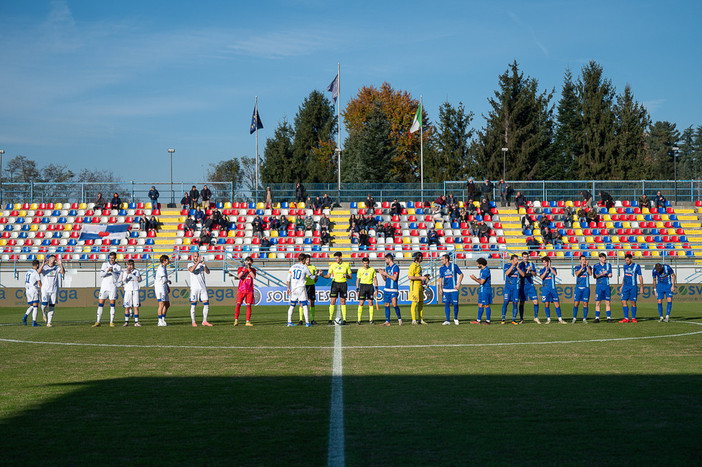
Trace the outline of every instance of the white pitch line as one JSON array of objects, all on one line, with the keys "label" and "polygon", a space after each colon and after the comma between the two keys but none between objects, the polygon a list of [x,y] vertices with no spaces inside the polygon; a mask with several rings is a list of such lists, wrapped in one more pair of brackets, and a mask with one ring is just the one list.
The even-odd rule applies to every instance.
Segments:
[{"label": "white pitch line", "polygon": [[342,366],[342,349],[341,326],[335,326],[334,347],[331,386],[331,401],[328,446],[328,460],[327,465],[331,467],[343,467],[345,464],[345,449],[344,420]]}]

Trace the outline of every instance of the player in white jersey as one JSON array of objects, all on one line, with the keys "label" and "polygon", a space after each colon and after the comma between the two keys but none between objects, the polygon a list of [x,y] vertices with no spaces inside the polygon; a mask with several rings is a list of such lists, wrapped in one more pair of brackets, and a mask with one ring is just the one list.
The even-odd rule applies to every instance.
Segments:
[{"label": "player in white jersey", "polygon": [[36,321],[40,296],[41,280],[38,271],[41,263],[37,260],[32,261],[32,268],[27,271],[25,275],[25,294],[27,299],[28,307],[22,319],[23,324],[27,326],[27,318],[31,312],[32,316],[32,326],[37,327],[41,326]]},{"label": "player in white jersey", "polygon": [[135,262],[131,259],[127,261],[127,267],[125,271],[123,269],[120,281],[124,289],[123,305],[125,310],[125,319],[123,327],[127,327],[129,322],[130,315],[133,313],[135,327],[140,327],[139,318],[139,311],[140,303],[139,294],[141,275],[139,271],[135,267]]},{"label": "player in white jersey", "polygon": [[[47,327],[52,327],[52,321],[54,312],[54,308],[57,302],[59,282],[59,275],[65,275],[65,269],[60,258],[51,253],[44,261],[38,272],[41,278],[41,299],[42,317],[47,323]],[[48,319],[47,316],[47,306],[48,308]]]},{"label": "player in white jersey", "polygon": [[208,322],[209,300],[206,285],[205,274],[209,274],[210,270],[205,263],[205,258],[201,256],[198,252],[193,252],[191,261],[187,266],[190,276],[190,301],[191,305],[190,312],[193,327],[197,327],[196,318],[195,318],[197,301],[203,301],[203,318],[202,325],[210,327],[213,325]]},{"label": "player in white jersey", "polygon": [[101,278],[101,286],[98,299],[97,316],[96,321],[92,327],[100,327],[105,300],[109,299],[110,305],[110,327],[114,327],[114,319],[116,311],[115,306],[117,294],[117,286],[122,270],[121,266],[116,263],[116,252],[110,252],[108,256],[108,260],[102,264],[99,274]]},{"label": "player in white jersey", "polygon": [[307,257],[306,253],[301,253],[298,257],[299,262],[291,267],[288,272],[287,287],[287,291],[290,298],[290,305],[288,311],[288,315],[287,326],[297,326],[292,321],[292,315],[296,305],[299,303],[303,310],[306,327],[310,327],[308,308],[308,299],[306,289],[306,279],[313,276],[309,269],[305,264]]},{"label": "player in white jersey", "polygon": [[156,271],[154,285],[155,294],[158,302],[158,308],[157,312],[158,318],[158,326],[168,326],[165,320],[167,311],[170,305],[169,294],[170,289],[169,287],[170,281],[168,277],[167,267],[170,262],[168,255],[161,255],[159,260],[160,264]]}]

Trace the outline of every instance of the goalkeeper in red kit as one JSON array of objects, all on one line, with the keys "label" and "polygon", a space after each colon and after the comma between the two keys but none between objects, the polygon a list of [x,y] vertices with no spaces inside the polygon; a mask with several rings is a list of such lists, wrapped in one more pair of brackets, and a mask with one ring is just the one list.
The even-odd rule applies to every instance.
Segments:
[{"label": "goalkeeper in red kit", "polygon": [[254,300],[254,280],[256,276],[256,271],[253,267],[253,261],[251,257],[247,257],[244,261],[244,265],[238,268],[237,273],[237,277],[240,281],[237,292],[236,306],[235,311],[235,321],[234,326],[238,326],[238,320],[242,303],[246,301],[247,308],[246,313],[246,326],[254,326],[251,322],[252,305]]}]

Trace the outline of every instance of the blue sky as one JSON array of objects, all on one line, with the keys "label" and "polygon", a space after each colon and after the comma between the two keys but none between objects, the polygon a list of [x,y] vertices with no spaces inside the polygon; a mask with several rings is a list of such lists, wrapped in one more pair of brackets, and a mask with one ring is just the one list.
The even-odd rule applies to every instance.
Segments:
[{"label": "blue sky", "polygon": [[169,181],[167,148],[174,147],[174,180],[199,182],[210,163],[255,153],[255,138],[248,133],[255,96],[259,97],[259,110],[265,128],[259,132],[259,153],[281,119],[293,120],[301,101],[314,89],[323,90],[336,75],[337,62],[341,62],[341,105],[365,85],[379,85],[385,81],[418,97],[422,94],[430,119],[435,120],[441,102],[462,103],[477,115],[473,127],[480,127],[499,76],[515,58],[525,74],[538,79],[541,89],[556,88],[557,99],[566,66],[576,75],[590,59],[599,62],[620,93],[629,82],[637,100],[647,106],[653,120],[668,120],[682,127],[702,125],[702,59],[699,30],[702,1],[479,1],[377,1],[331,2],[314,0],[243,2],[219,1],[135,1],[105,2],[78,0],[0,2],[0,149],[5,149],[4,162],[21,153],[42,166],[55,161],[76,169],[86,168],[111,170],[125,181]]}]

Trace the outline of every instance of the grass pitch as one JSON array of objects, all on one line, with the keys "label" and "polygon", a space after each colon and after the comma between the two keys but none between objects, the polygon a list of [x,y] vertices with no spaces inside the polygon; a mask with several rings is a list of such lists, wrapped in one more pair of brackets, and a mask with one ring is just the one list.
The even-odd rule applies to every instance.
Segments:
[{"label": "grass pitch", "polygon": [[[702,314],[698,304],[674,303],[672,323],[658,323],[654,304],[639,307],[639,324],[513,325],[478,326],[466,324],[477,315],[475,306],[461,306],[462,325],[442,326],[443,306],[433,306],[424,311],[430,326],[385,327],[353,324],[342,327],[345,455],[347,465],[584,464],[699,464],[702,429]],[[334,326],[285,328],[285,307],[254,308],[254,328],[233,327],[233,310],[213,307],[209,315],[214,328],[191,327],[187,308],[171,309],[168,328],[157,328],[153,306],[142,309],[142,328],[91,328],[96,310],[57,308],[53,329],[20,326],[21,309],[0,309],[0,451],[5,465],[126,465],[325,465],[327,460]],[[317,322],[326,323],[327,307],[317,307]],[[357,305],[348,305],[349,322],[355,321]],[[564,319],[571,315],[572,306],[564,304]],[[375,314],[376,323],[384,320],[383,308]],[[402,308],[405,323],[409,322],[409,308]],[[614,306],[614,317],[621,317],[621,308]]]}]

